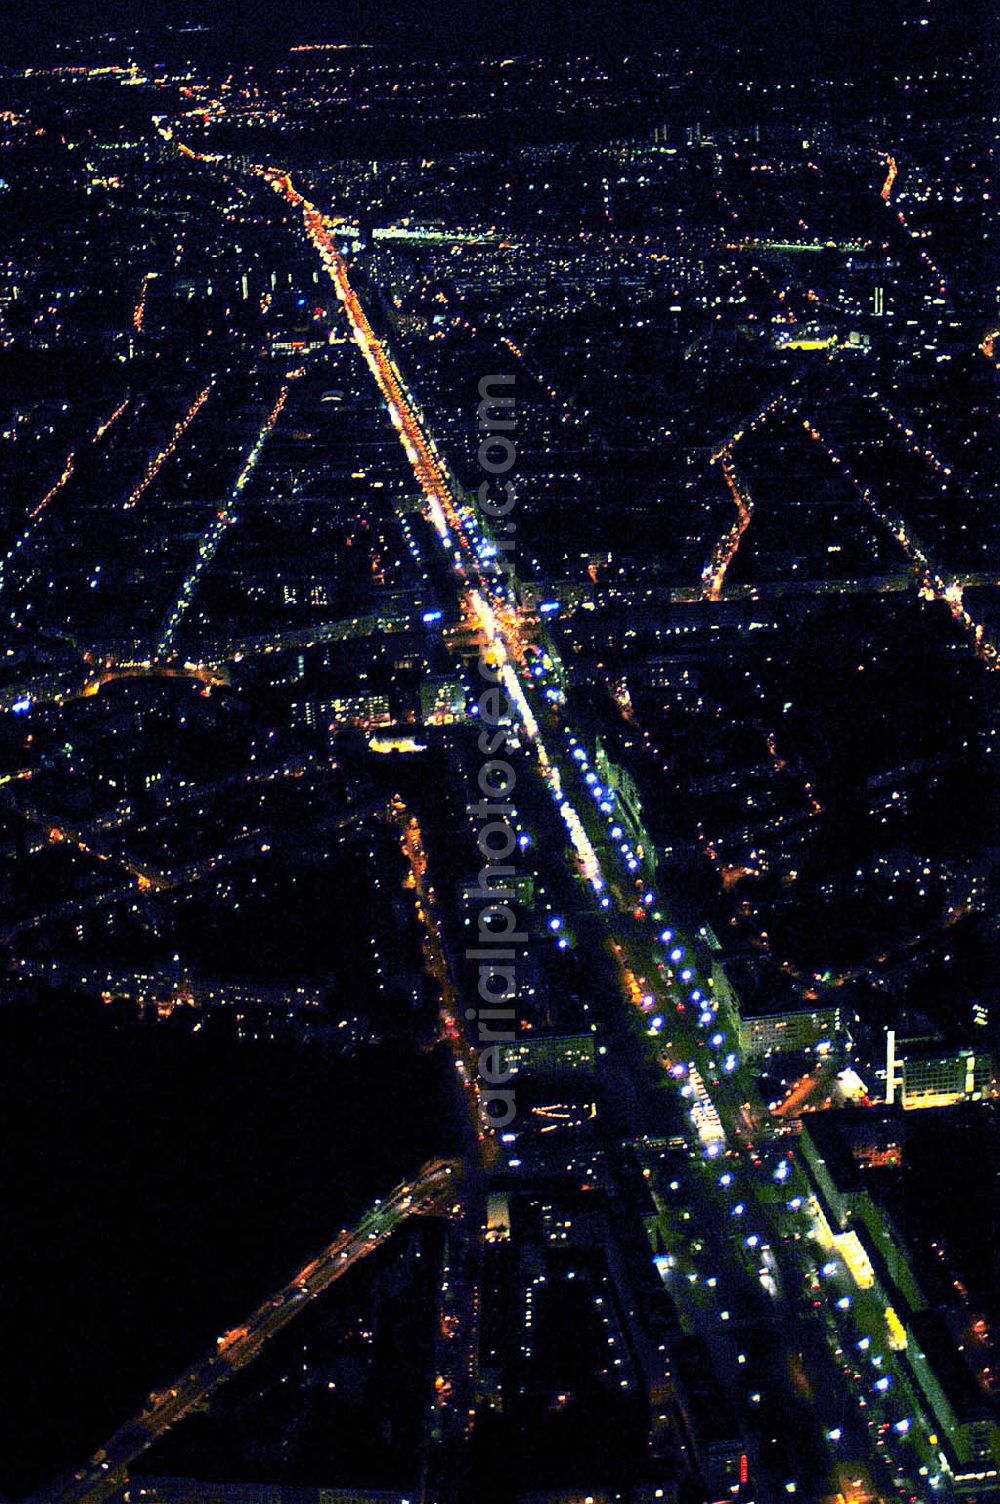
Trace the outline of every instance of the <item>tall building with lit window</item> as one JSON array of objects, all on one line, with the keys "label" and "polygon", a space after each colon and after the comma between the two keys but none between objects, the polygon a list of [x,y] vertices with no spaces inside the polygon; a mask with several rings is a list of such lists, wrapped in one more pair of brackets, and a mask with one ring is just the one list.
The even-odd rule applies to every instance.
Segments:
[{"label": "tall building with lit window", "polygon": [[936,1039],[901,1039],[891,1028],[886,1035],[886,1101],[890,1104],[898,1102],[905,1110],[951,1106],[964,1101],[981,1101],[996,1094],[996,1085],[992,1054],[967,1047],[947,1049]]}]

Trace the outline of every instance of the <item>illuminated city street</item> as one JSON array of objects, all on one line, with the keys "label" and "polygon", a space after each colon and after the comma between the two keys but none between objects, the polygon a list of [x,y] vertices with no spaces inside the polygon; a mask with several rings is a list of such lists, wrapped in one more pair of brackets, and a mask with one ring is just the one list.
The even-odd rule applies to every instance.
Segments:
[{"label": "illuminated city street", "polygon": [[57,0],[51,18],[13,19],[0,118],[0,354],[9,390],[0,429],[0,1059],[5,1063],[9,1449],[0,1483],[7,1504],[986,1504],[1000,1497],[999,1277],[992,1236],[1000,1169],[1000,469],[994,33],[988,0],[892,0],[879,15],[843,0],[812,16],[788,3],[490,9],[473,0],[383,14],[301,0],[274,15],[155,0],[148,17]]}]

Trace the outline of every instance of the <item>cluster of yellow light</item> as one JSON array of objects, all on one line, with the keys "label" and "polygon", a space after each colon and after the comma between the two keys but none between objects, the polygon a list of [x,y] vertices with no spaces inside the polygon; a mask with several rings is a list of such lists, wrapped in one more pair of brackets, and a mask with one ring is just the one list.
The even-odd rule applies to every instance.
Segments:
[{"label": "cluster of yellow light", "polygon": [[123,509],[131,509],[136,505],[158,474],[166,460],[172,455],[181,439],[209,397],[214,384],[214,377],[198,395],[184,416],[175,426],[169,441],[150,463],[143,477],[130,494],[129,498],[123,505]]},{"label": "cluster of yellow light", "polygon": [[711,561],[703,573],[703,593],[707,599],[716,601],[721,598],[726,574],[738,550],[743,537],[749,527],[753,513],[753,500],[737,472],[730,448],[722,459],[722,469],[725,480],[737,510],[737,517],[730,528],[716,544]]},{"label": "cluster of yellow light", "polygon": [[322,261],[350,323],[354,337],[385,399],[389,415],[423,491],[432,523],[443,542],[452,531],[464,536],[460,520],[455,512],[449,488],[438,461],[432,452],[411,409],[394,366],[377,336],[348,280],[346,266],[331,238],[325,217],[294,186],[288,174],[271,169],[259,169],[265,179],[290,205],[301,209],[307,233]]},{"label": "cluster of yellow light", "polygon": [[147,273],[143,278],[137,303],[133,313],[133,326],[136,332],[140,334],[143,330],[146,300],[149,282],[153,273]]},{"label": "cluster of yellow light", "polygon": [[782,348],[787,350],[816,351],[830,349],[836,346],[839,338],[834,334],[824,336],[818,335],[810,335],[803,333],[802,335],[794,336],[783,343]]},{"label": "cluster of yellow light", "polygon": [[29,513],[29,521],[34,521],[47,507],[54,498],[72,477],[75,467],[75,450],[71,450],[67,456],[63,470],[58,478],[33,509]]},{"label": "cluster of yellow light", "polygon": [[870,1260],[856,1232],[850,1230],[834,1236],[833,1241],[834,1248],[851,1274],[858,1288],[864,1290],[871,1289],[875,1281],[874,1271]]},{"label": "cluster of yellow light", "polygon": [[501,681],[509,698],[514,705],[527,734],[531,740],[537,742],[539,738],[539,727],[535,716],[512,666],[509,662],[502,665],[500,672]]},{"label": "cluster of yellow light", "polygon": [[129,405],[131,399],[125,398],[106,420],[99,424],[91,440],[93,444],[98,443],[121,416]]},{"label": "cluster of yellow light", "polygon": [[[326,218],[296,189],[287,173],[269,167],[255,169],[290,206],[301,209],[307,234],[318,253],[347,316],[354,337],[383,396],[391,420],[424,494],[429,518],[443,544],[458,551],[461,575],[479,575],[477,562],[446,475],[408,399],[393,361],[374,331],[348,279],[346,263],[331,239]],[[484,658],[497,669],[504,690],[528,738],[536,745],[539,769],[557,803],[584,877],[598,893],[605,888],[598,856],[575,809],[562,795],[560,776],[541,739],[538,722],[514,666],[524,649],[510,612],[491,603],[484,589],[466,582],[461,602],[465,616],[475,621],[484,638]]]},{"label": "cluster of yellow light", "polygon": [[397,794],[392,801],[393,814],[400,828],[402,850],[408,866],[407,888],[413,893],[416,917],[424,933],[422,948],[426,970],[438,983],[440,1000],[438,1011],[442,1039],[448,1044],[458,1077],[468,1097],[470,1113],[484,1163],[488,1166],[493,1162],[497,1146],[488,1108],[482,1099],[477,1054],[457,1016],[459,997],[447,960],[440,924],[436,916],[436,901],[434,889],[427,879],[427,858],[420,826]]},{"label": "cluster of yellow light", "polygon": [[888,1335],[888,1345],[894,1351],[904,1351],[907,1346],[907,1335],[905,1329],[896,1312],[892,1306],[887,1306],[885,1310],[885,1317]]},{"label": "cluster of yellow light", "polygon": [[374,736],[370,738],[368,744],[373,752],[383,755],[395,752],[406,754],[421,752],[427,750],[427,744],[418,742],[412,735],[395,735],[393,736]]},{"label": "cluster of yellow light", "polygon": [[565,799],[559,804],[559,812],[567,829],[583,875],[596,891],[602,891],[604,885],[598,858],[592,844],[587,836],[579,816],[572,805]]}]

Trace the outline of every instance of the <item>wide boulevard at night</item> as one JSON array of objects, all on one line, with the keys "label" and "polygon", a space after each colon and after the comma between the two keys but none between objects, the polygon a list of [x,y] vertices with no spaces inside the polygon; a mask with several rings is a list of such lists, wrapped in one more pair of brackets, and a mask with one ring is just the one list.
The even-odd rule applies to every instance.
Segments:
[{"label": "wide boulevard at night", "polygon": [[999,14],[989,0],[835,0],[814,15],[785,1],[496,9],[475,0],[391,13],[298,0],[281,12],[58,2],[47,14],[11,13],[0,103],[0,1055],[7,1144],[3,1163],[6,1417],[0,1496],[8,1504],[954,1504],[1000,1499],[1000,1262],[994,1230],[1000,1198],[1000,251],[996,146]]}]

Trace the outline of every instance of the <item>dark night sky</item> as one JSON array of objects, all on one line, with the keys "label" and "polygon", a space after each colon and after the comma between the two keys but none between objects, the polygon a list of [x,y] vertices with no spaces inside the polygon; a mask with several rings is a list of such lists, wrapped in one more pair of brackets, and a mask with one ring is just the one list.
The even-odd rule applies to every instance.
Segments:
[{"label": "dark night sky", "polygon": [[231,5],[209,0],[57,0],[38,7],[0,0],[0,16],[7,39],[18,49],[31,39],[79,36],[87,31],[191,21],[222,23],[252,50],[310,38],[377,41],[402,50],[444,49],[466,52],[607,47],[619,50],[678,41],[740,41],[783,59],[787,67],[822,56],[861,69],[885,36],[894,6],[930,3],[953,23],[964,19],[977,30],[998,18],[999,0],[827,0],[820,6],[797,0],[660,0],[607,0],[603,5],[571,0],[437,0],[437,4],[407,0],[337,0],[284,0],[277,6],[267,0]]}]

